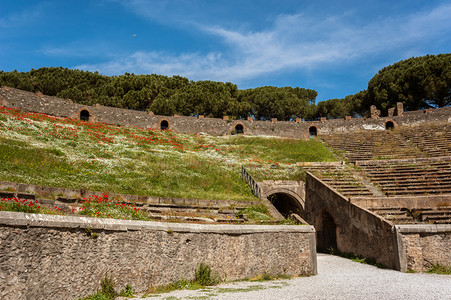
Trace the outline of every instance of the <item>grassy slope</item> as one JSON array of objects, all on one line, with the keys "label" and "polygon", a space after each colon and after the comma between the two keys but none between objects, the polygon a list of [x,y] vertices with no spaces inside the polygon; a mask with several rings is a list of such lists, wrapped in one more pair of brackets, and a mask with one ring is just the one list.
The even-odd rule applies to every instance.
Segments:
[{"label": "grassy slope", "polygon": [[[330,161],[334,159],[331,153],[317,140],[303,141],[274,138],[235,136],[216,137],[180,134],[168,131],[123,127],[98,123],[87,123],[71,119],[62,119],[40,114],[27,113],[14,109],[0,108],[0,180],[45,185],[87,189],[108,192],[172,197],[242,200],[253,199],[248,187],[241,181],[240,166],[250,164],[257,167],[252,171],[257,180],[268,179],[298,179],[301,172],[293,163],[300,161]],[[274,163],[278,165],[277,169],[270,168]]]}]

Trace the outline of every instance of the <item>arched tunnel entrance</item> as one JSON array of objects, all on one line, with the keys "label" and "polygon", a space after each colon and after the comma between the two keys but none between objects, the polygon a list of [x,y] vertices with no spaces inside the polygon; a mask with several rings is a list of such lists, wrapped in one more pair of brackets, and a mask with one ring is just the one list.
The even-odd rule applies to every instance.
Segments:
[{"label": "arched tunnel entrance", "polygon": [[290,195],[286,193],[275,193],[268,196],[266,197],[280,213],[286,218],[290,216],[290,214],[294,213],[300,215],[298,216],[304,217],[304,210],[301,204],[297,199]]},{"label": "arched tunnel entrance", "polygon": [[337,250],[337,227],[335,222],[332,216],[327,212],[323,211],[320,215],[316,225],[317,237],[317,250],[320,252],[329,252],[333,249]]},{"label": "arched tunnel entrance", "polygon": [[90,114],[88,110],[83,110],[81,111],[80,112],[80,119],[81,121],[85,121],[88,122],[90,117]]}]

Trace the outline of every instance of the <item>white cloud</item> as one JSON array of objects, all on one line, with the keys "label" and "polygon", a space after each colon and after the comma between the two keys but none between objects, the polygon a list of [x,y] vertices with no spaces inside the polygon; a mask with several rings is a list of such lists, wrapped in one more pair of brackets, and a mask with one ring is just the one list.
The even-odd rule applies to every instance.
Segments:
[{"label": "white cloud", "polygon": [[[211,80],[239,82],[248,79],[286,70],[313,69],[333,64],[341,63],[367,56],[395,52],[402,53],[412,53],[412,47],[416,45],[427,51],[427,44],[436,38],[451,35],[449,20],[451,13],[451,5],[442,5],[430,11],[405,16],[393,17],[368,23],[363,26],[350,23],[346,14],[319,19],[301,14],[279,15],[274,21],[270,29],[259,31],[233,30],[223,26],[193,25],[188,29],[210,35],[213,40],[220,40],[224,47],[220,52],[200,53],[186,53],[176,54],[167,52],[147,51],[138,51],[125,56],[116,57],[108,62],[100,64],[76,66],[82,69],[97,70],[105,74],[120,74],[125,72],[144,73],[153,73],[169,75],[182,75],[194,80],[206,79]],[[158,2],[161,6],[156,8],[152,15],[161,10],[164,2]]]},{"label": "white cloud", "polygon": [[5,29],[24,26],[36,21],[42,14],[45,9],[46,4],[38,4],[31,7],[27,7],[21,11],[15,12],[4,13],[2,17],[0,17],[0,29]]}]

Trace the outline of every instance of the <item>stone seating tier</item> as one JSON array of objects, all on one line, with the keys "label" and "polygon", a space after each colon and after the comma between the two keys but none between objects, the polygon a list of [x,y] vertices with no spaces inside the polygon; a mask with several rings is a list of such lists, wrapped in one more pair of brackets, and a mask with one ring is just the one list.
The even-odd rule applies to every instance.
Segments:
[{"label": "stone seating tier", "polygon": [[423,152],[414,144],[408,141],[396,131],[368,131],[354,132],[322,136],[323,140],[333,148],[343,153],[349,162],[353,163],[357,161],[379,159],[387,159],[410,158],[427,157],[427,154]]},{"label": "stone seating tier", "polygon": [[375,196],[366,185],[357,178],[353,174],[349,166],[340,165],[342,166],[310,166],[304,167],[306,170],[311,172],[327,184],[333,188],[346,197],[373,196]]},{"label": "stone seating tier", "polygon": [[361,169],[362,174],[368,178],[375,185],[379,187],[388,196],[427,194],[436,194],[451,193],[451,157],[443,157],[441,161],[425,160],[417,160],[410,162],[406,160],[402,162],[380,161],[370,162],[359,165]]},{"label": "stone seating tier", "polygon": [[400,134],[404,136],[408,140],[416,144],[422,151],[428,153],[431,157],[438,156],[446,156],[451,155],[451,124],[438,124],[436,125],[430,124],[426,125],[422,125],[414,127],[404,127],[399,130]]}]

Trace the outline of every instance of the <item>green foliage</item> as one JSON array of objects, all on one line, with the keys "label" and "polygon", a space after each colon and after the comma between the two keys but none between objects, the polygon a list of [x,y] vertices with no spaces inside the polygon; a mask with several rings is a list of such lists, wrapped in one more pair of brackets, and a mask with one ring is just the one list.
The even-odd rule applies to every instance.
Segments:
[{"label": "green foliage", "polygon": [[416,110],[420,109],[442,107],[451,105],[451,54],[440,54],[438,55],[429,55],[421,57],[415,57],[395,63],[380,70],[368,83],[368,88],[354,95],[347,96],[343,99],[332,99],[318,103],[314,114],[314,118],[324,117],[335,118],[341,118],[347,115],[354,116],[362,116],[368,113],[371,105],[375,105],[379,109],[386,115],[388,108],[395,107],[397,102],[403,102],[405,110]]},{"label": "green foliage", "polygon": [[316,91],[307,89],[287,87],[282,88],[268,87],[239,91],[236,84],[210,81],[190,81],[186,78],[179,76],[170,77],[159,75],[138,75],[126,73],[120,76],[106,76],[86,71],[50,67],[26,72],[0,72],[0,84],[33,92],[39,91],[46,95],[68,98],[77,103],[89,105],[98,104],[109,106],[139,110],[152,110],[155,114],[166,115],[178,114],[192,116],[201,114],[210,117],[220,117],[227,115],[235,119],[246,118],[252,114],[261,119],[269,119],[274,116],[282,120],[288,120],[292,117],[299,116],[307,117],[311,107],[314,103],[317,95]]},{"label": "green foliage", "polygon": [[195,280],[187,280],[183,279],[172,283],[167,285],[155,287],[152,286],[148,288],[147,293],[152,294],[166,293],[175,290],[187,289],[190,290],[198,289],[202,288],[206,286],[210,286],[218,284],[222,280],[218,277],[213,275],[211,268],[208,264],[202,263],[196,268],[195,273]]},{"label": "green foliage", "polygon": [[133,290],[131,286],[132,285],[127,284],[123,290],[119,293],[119,296],[126,297],[133,297]]},{"label": "green foliage", "polygon": [[287,121],[296,117],[301,117],[305,119],[311,118],[311,107],[314,103],[318,92],[312,90],[288,87],[280,88],[269,86],[256,88],[240,91],[239,97],[240,101],[249,103],[251,109],[250,113],[258,119],[268,120],[272,118],[276,118],[279,120]]},{"label": "green foliage", "polygon": [[379,71],[368,83],[368,96],[366,106],[373,104],[385,111],[389,108],[394,106],[398,102],[403,102],[406,109],[410,110],[414,110],[433,107],[443,107],[451,104],[450,94],[451,86],[451,54],[441,54],[437,55],[429,55],[421,57],[415,57],[398,62]]},{"label": "green foliage", "polygon": [[248,206],[248,207],[239,211],[238,215],[246,215],[249,220],[254,221],[263,221],[272,219],[271,215],[268,209],[265,205],[261,204],[261,205]]},{"label": "green foliage", "polygon": [[[335,161],[333,154],[318,140],[314,139],[306,141],[292,139],[240,136],[208,136],[179,134],[169,131],[163,131],[131,127],[122,127],[98,123],[88,123],[70,119],[62,119],[36,114],[0,108],[0,180],[50,186],[91,190],[122,194],[132,194],[161,197],[242,200],[255,200],[246,184],[241,179],[241,166],[250,164],[255,167],[250,170],[255,179],[259,181],[266,179],[281,180],[300,180],[303,170],[295,165],[297,161]],[[140,219],[139,213],[130,210],[122,212],[102,203],[89,203],[83,213],[90,216],[95,215],[100,211],[113,217]],[[277,169],[272,169],[271,165],[277,165]],[[126,216],[121,213],[128,212]]]},{"label": "green foliage", "polygon": [[[115,288],[115,284],[113,279],[111,275],[109,277],[107,273],[104,278],[101,281],[101,287],[95,294],[79,299],[82,300],[112,300],[116,298],[118,296],[126,296],[125,293],[131,293],[131,296],[133,296],[131,286],[127,285],[126,287],[120,294],[116,293]],[[126,288],[129,287],[129,289]]]},{"label": "green foliage", "polygon": [[113,279],[112,276],[105,275],[101,282],[101,292],[105,295],[111,299],[114,299],[117,295],[116,291],[115,290],[115,284]]},{"label": "green foliage", "polygon": [[444,266],[439,264],[434,264],[428,269],[427,273],[430,273],[444,275],[451,275],[451,267]]},{"label": "green foliage", "polygon": [[210,266],[202,262],[199,266],[195,271],[195,281],[201,285],[202,286],[207,286],[214,285],[220,282],[220,280],[212,275]]}]

